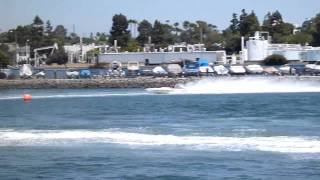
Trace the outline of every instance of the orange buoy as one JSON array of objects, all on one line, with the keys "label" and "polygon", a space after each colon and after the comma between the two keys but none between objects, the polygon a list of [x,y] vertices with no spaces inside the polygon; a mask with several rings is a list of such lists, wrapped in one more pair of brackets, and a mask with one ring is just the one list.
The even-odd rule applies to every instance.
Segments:
[{"label": "orange buoy", "polygon": [[23,96],[23,100],[26,101],[31,101],[32,97],[30,94],[24,94]]}]

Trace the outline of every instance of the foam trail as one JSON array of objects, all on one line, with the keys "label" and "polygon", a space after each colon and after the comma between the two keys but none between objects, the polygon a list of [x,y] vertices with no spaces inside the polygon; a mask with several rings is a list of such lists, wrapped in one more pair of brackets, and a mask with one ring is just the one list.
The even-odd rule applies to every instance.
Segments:
[{"label": "foam trail", "polygon": [[265,151],[283,153],[320,153],[320,141],[319,137],[292,137],[284,136],[262,137],[231,137],[209,136],[186,136],[164,135],[159,135],[123,132],[107,130],[27,130],[0,130],[0,146],[35,146],[39,145],[43,146],[62,145],[68,145],[92,143],[115,144],[119,144],[135,146],[174,146],[196,150],[231,151]]},{"label": "foam trail", "polygon": [[[32,99],[50,99],[67,98],[83,98],[98,97],[102,97],[119,96],[133,96],[148,95],[148,93],[97,93],[95,94],[62,94],[44,95],[34,95],[33,94]],[[7,96],[5,97],[0,97],[0,100],[10,100],[21,99],[24,97],[20,96]]]},{"label": "foam trail", "polygon": [[177,89],[171,92],[171,94],[225,94],[248,93],[287,93],[310,92],[320,92],[320,82],[303,81],[299,80],[275,78],[267,77],[242,77],[240,78],[228,78],[206,79],[202,80],[188,83],[184,85],[179,85],[182,89]]}]

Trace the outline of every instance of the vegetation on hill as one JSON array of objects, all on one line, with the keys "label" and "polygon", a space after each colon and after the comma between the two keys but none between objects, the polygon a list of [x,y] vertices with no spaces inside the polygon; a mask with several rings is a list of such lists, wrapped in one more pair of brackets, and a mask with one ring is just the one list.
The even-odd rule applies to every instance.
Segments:
[{"label": "vegetation on hill", "polygon": [[[107,44],[112,45],[116,39],[122,51],[136,51],[144,46],[148,42],[150,36],[156,48],[164,48],[171,44],[184,42],[193,44],[196,43],[203,43],[208,50],[226,50],[228,54],[237,53],[241,47],[241,36],[245,36],[246,40],[249,36],[253,35],[256,30],[268,31],[273,38],[273,43],[290,43],[309,44],[315,46],[320,46],[320,14],[304,22],[300,27],[296,27],[292,24],[284,21],[280,11],[271,12],[267,13],[261,25],[254,11],[248,12],[244,9],[238,14],[233,12],[230,22],[230,26],[220,32],[215,24],[200,20],[195,22],[185,21],[181,23],[168,21],[162,22],[158,20],[151,22],[144,20],[140,22],[132,19],[128,19],[124,14],[115,14],[112,19],[112,27],[109,34],[104,32],[90,33],[90,37],[83,37],[83,43]],[[32,23],[27,25],[20,25],[15,28],[0,34],[0,43],[18,43],[21,47],[28,43],[31,47],[31,51],[36,48],[46,46],[50,46],[57,42],[60,47],[67,44],[74,44],[80,42],[80,37],[74,32],[70,32],[62,25],[53,26],[49,20],[43,21],[39,16],[35,16]],[[136,34],[130,31],[136,31],[132,27],[136,27],[138,32],[137,36],[132,36]],[[5,55],[9,53],[5,50],[1,50]]]}]

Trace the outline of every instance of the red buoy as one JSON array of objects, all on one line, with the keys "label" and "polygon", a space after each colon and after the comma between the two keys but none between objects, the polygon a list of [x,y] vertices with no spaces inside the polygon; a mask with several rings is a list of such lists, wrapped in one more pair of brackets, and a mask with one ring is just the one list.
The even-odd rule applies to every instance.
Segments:
[{"label": "red buoy", "polygon": [[26,101],[31,101],[32,97],[30,94],[24,94],[23,96],[23,100]]}]

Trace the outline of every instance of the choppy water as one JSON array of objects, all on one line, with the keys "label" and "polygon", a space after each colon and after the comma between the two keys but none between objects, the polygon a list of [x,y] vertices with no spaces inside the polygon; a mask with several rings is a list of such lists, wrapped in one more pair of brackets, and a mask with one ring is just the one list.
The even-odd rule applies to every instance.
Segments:
[{"label": "choppy water", "polygon": [[[238,81],[209,81],[187,85],[184,93],[179,92],[166,95],[158,95],[139,89],[102,89],[80,90],[75,89],[55,90],[0,90],[0,179],[66,179],[70,178],[83,179],[220,179],[224,178],[239,179],[320,179],[320,93],[318,84],[310,83],[271,83],[266,80],[247,80]],[[21,97],[22,93],[30,93],[35,98],[30,102],[23,102]]]}]

